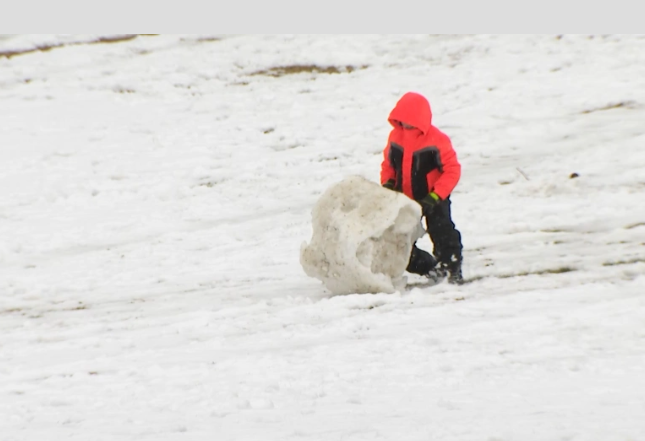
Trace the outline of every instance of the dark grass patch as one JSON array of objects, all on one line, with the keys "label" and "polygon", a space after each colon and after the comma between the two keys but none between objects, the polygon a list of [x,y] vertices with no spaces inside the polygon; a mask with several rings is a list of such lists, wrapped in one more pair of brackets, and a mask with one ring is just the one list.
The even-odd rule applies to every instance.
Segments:
[{"label": "dark grass patch", "polygon": [[305,73],[318,74],[332,74],[351,73],[357,70],[365,69],[369,66],[365,65],[357,67],[349,65],[340,67],[334,66],[320,66],[311,64],[303,65],[296,64],[298,65],[278,66],[250,73],[251,76],[257,76],[259,75],[277,78],[285,76]]},{"label": "dark grass patch", "polygon": [[635,108],[637,104],[633,101],[621,101],[621,102],[609,104],[605,106],[591,109],[585,110],[580,113],[584,114],[588,114],[600,111],[604,111],[613,109],[624,108]]},{"label": "dark grass patch", "polygon": [[601,265],[606,266],[611,266],[628,265],[638,263],[645,263],[645,258],[633,258],[633,259],[614,261],[609,262],[605,262]]},{"label": "dark grass patch", "polygon": [[90,44],[107,44],[124,42],[133,40],[140,36],[152,36],[157,34],[121,34],[123,35],[118,35],[102,37],[92,40],[82,42],[60,43],[38,46],[34,48],[22,50],[8,51],[0,51],[0,57],[8,58],[9,59],[15,56],[24,55],[39,52],[47,52],[53,49],[64,47],[76,46]]},{"label": "dark grass patch", "polygon": [[126,35],[116,36],[101,37],[96,40],[90,41],[85,44],[93,44],[112,43],[116,43],[133,40],[139,36],[138,34],[124,34]]},{"label": "dark grass patch", "polygon": [[498,275],[495,277],[502,278],[509,278],[523,276],[535,275],[556,274],[561,274],[576,271],[575,268],[565,266],[565,267],[554,268],[535,271],[530,271],[513,274],[506,274]]},{"label": "dark grass patch", "polygon": [[529,274],[535,274],[539,275],[544,274],[560,274],[564,273],[573,272],[577,270],[575,268],[567,267],[559,267],[561,268],[548,269],[535,272]]},{"label": "dark grass patch", "polygon": [[639,227],[645,226],[645,223],[643,222],[639,222],[641,223],[638,223],[626,226],[625,229],[633,229]]},{"label": "dark grass patch", "polygon": [[0,51],[0,57],[3,57],[9,59],[15,56],[28,54],[40,51],[41,52],[46,52],[54,48],[65,46],[62,44],[58,45],[39,46],[35,48],[26,50],[10,51]]},{"label": "dark grass patch", "polygon": [[208,43],[211,42],[217,42],[222,40],[222,38],[216,37],[201,37],[196,40],[198,42]]},{"label": "dark grass patch", "polygon": [[200,44],[205,44],[219,42],[223,40],[223,38],[222,37],[210,36],[200,36],[202,37],[197,37],[181,38],[179,41],[183,43],[195,45]]}]

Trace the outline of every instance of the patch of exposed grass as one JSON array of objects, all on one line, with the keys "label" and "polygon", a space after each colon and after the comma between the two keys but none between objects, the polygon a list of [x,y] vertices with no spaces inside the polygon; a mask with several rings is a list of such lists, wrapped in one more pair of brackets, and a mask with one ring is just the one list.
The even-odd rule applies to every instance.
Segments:
[{"label": "patch of exposed grass", "polygon": [[367,69],[367,65],[357,67],[349,65],[340,67],[334,66],[320,66],[311,64],[303,65],[296,64],[298,65],[278,66],[254,72],[249,75],[253,76],[262,75],[276,78],[291,75],[304,73],[327,74],[351,73],[357,70]]},{"label": "patch of exposed grass", "polygon": [[611,266],[626,265],[638,263],[645,263],[645,258],[633,258],[633,259],[608,262],[605,262],[601,265],[606,266]]},{"label": "patch of exposed grass", "polygon": [[121,35],[110,36],[104,37],[100,37],[96,39],[82,42],[66,43],[57,43],[38,46],[34,48],[22,50],[16,50],[0,51],[0,57],[11,58],[15,56],[24,55],[39,52],[47,52],[53,49],[72,46],[77,46],[87,44],[103,44],[118,43],[132,40],[140,36],[151,36],[157,34],[123,34]]},{"label": "patch of exposed grass", "polygon": [[24,50],[10,51],[12,50],[6,51],[0,51],[0,57],[8,58],[9,59],[15,56],[28,54],[40,51],[45,52],[57,47],[65,46],[62,44],[58,45],[54,45],[40,46],[32,49]]},{"label": "patch of exposed grass", "polygon": [[201,37],[196,40],[198,42],[204,42],[204,43],[221,41],[223,39],[219,37]]},{"label": "patch of exposed grass", "polygon": [[600,111],[604,111],[613,109],[622,108],[634,108],[636,103],[632,101],[621,101],[621,102],[609,104],[605,106],[591,109],[585,110],[580,113],[587,114]]},{"label": "patch of exposed grass", "polygon": [[139,34],[127,34],[118,36],[101,37],[96,40],[93,40],[86,43],[87,44],[94,44],[111,43],[115,43],[133,40],[139,36]]},{"label": "patch of exposed grass", "polygon": [[576,271],[576,269],[575,268],[567,267],[559,267],[561,268],[548,269],[540,271],[531,274],[539,274],[537,275],[546,274],[558,274]]},{"label": "patch of exposed grass", "polygon": [[645,226],[645,222],[640,222],[638,223],[626,226],[625,225],[625,229],[633,229],[639,227]]},{"label": "patch of exposed grass", "polygon": [[571,267],[563,266],[565,267],[554,268],[535,271],[530,271],[513,274],[505,274],[496,276],[499,278],[509,278],[521,276],[537,275],[554,274],[559,274],[571,272],[576,271],[576,269]]}]

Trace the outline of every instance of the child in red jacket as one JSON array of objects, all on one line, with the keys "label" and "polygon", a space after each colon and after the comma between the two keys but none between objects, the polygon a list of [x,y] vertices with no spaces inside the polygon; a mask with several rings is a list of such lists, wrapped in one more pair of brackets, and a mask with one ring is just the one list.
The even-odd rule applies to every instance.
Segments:
[{"label": "child in red jacket", "polygon": [[381,168],[381,184],[390,189],[401,192],[421,204],[423,214],[426,220],[427,230],[434,245],[433,256],[414,245],[407,271],[423,275],[436,280],[447,274],[449,282],[459,284],[463,283],[462,270],[462,249],[461,236],[451,218],[450,195],[460,179],[461,167],[448,136],[432,125],[432,113],[427,99],[420,94],[409,92],[402,96],[390,114],[388,119],[393,128],[390,133]]}]

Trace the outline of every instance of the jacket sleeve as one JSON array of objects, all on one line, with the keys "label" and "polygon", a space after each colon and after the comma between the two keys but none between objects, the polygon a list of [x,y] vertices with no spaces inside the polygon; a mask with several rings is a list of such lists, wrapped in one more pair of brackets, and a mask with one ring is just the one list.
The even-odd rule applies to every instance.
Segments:
[{"label": "jacket sleeve", "polygon": [[394,169],[391,164],[389,159],[390,149],[390,144],[389,142],[383,152],[384,157],[381,166],[380,180],[382,186],[384,184],[391,179],[396,181],[396,174]]},{"label": "jacket sleeve", "polygon": [[434,187],[433,191],[442,199],[446,199],[450,195],[460,179],[461,175],[461,166],[459,162],[455,151],[449,139],[446,137],[439,146],[439,150],[441,165],[443,170],[438,180],[434,183]]}]

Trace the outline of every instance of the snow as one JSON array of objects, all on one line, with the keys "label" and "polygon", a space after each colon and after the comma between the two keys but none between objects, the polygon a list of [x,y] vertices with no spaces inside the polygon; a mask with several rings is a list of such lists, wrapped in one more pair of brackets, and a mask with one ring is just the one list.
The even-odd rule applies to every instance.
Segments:
[{"label": "snow", "polygon": [[302,244],[300,261],[305,273],[322,281],[325,287],[333,294],[393,293],[406,287],[407,278],[404,274],[409,261],[413,244],[426,233],[421,224],[421,206],[403,194],[383,188],[377,183],[360,176],[350,176],[326,189],[312,210],[312,222],[313,234],[311,242]]},{"label": "snow", "polygon": [[[529,440],[622,441],[643,439],[645,418],[645,37],[641,35],[184,35],[140,36],[111,43],[91,43],[108,35],[11,35],[0,38],[0,52],[33,51],[0,59],[0,381],[0,440],[362,440]],[[306,275],[299,261],[301,243],[313,238],[311,211],[326,189],[352,175],[377,182],[391,107],[407,90],[423,93],[432,105],[435,124],[450,136],[462,163],[462,178],[451,198],[454,220],[464,240],[464,285],[425,286],[421,277],[409,275],[410,288],[392,293],[334,295],[317,280]],[[418,246],[432,249],[426,235]],[[271,69],[299,65],[287,72]]]}]

